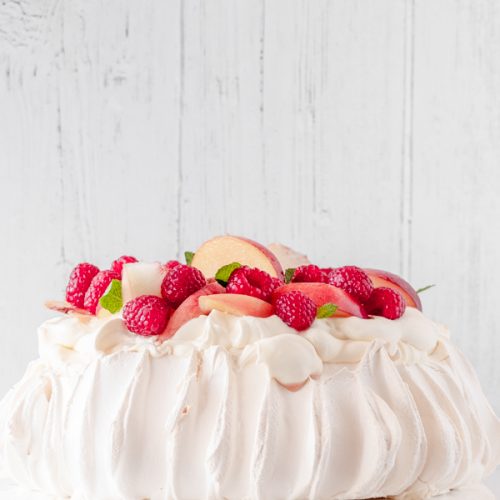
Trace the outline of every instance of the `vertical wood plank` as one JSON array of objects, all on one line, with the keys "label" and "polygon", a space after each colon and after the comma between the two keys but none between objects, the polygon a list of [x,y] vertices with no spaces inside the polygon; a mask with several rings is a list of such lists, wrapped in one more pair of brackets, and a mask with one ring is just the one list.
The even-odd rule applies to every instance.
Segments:
[{"label": "vertical wood plank", "polygon": [[268,190],[269,236],[302,248],[317,259],[333,264],[356,263],[398,270],[401,264],[401,197],[403,126],[405,90],[405,4],[401,2],[323,1],[287,1],[268,2],[266,11],[264,131],[266,175],[263,188]]},{"label": "vertical wood plank", "polygon": [[78,211],[76,219],[68,222],[82,231],[80,235],[73,231],[74,240],[68,243],[74,246],[67,252],[71,261],[81,258],[82,248],[89,257],[105,265],[121,252],[132,252],[145,259],[166,258],[177,250],[177,195],[179,179],[178,162],[180,36],[180,2],[112,2],[82,1],[59,4],[63,53],[58,83],[61,94],[62,159],[68,184],[73,183],[72,197],[77,200]]},{"label": "vertical wood plank", "polygon": [[126,251],[147,259],[167,258],[177,251],[177,226],[179,94],[178,70],[180,59],[179,2],[105,2],[72,0],[68,2],[4,2],[0,11],[0,142],[2,162],[0,166],[0,195],[4,217],[0,218],[2,239],[1,260],[9,263],[2,281],[0,308],[0,326],[5,335],[1,351],[8,354],[8,362],[0,364],[0,393],[20,377],[28,360],[36,355],[36,327],[47,314],[41,306],[45,299],[63,296],[69,270],[77,262],[89,259],[106,269],[112,259]]},{"label": "vertical wood plank", "polygon": [[183,179],[179,211],[181,247],[194,250],[203,240],[220,233],[229,232],[260,238],[264,226],[268,223],[263,204],[262,150],[260,68],[262,4],[251,0],[237,2],[222,0],[208,2],[189,0],[184,3],[184,26],[183,102],[181,155]]},{"label": "vertical wood plank", "polygon": [[36,328],[45,315],[40,303],[51,293],[60,294],[62,270],[64,266],[64,237],[62,213],[64,198],[59,157],[60,141],[58,126],[56,77],[53,70],[55,64],[52,59],[43,57],[43,47],[50,43],[54,27],[49,23],[50,1],[27,5],[20,2],[5,2],[0,10],[0,258],[4,269],[0,285],[0,329],[1,333],[0,393],[4,393],[23,373],[27,362],[37,355]]},{"label": "vertical wood plank", "polygon": [[414,179],[412,275],[416,283],[438,283],[426,298],[427,312],[452,326],[453,338],[470,357],[496,409],[500,410],[500,398],[492,381],[500,381],[500,366],[498,362],[500,321],[497,313],[500,285],[500,266],[497,249],[500,238],[500,206],[497,193],[500,186],[500,49],[500,5],[489,0],[456,2],[450,1],[427,2],[416,0],[414,126],[414,145],[413,149]]}]

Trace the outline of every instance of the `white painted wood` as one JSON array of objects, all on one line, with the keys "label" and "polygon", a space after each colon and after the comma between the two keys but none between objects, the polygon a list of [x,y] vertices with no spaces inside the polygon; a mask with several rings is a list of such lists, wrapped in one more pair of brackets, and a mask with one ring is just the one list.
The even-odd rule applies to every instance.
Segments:
[{"label": "white painted wood", "polygon": [[411,276],[416,283],[438,283],[437,287],[428,293],[426,304],[428,313],[451,326],[455,340],[467,354],[477,370],[489,397],[499,410],[500,351],[498,303],[500,299],[500,264],[497,247],[500,242],[500,203],[498,195],[500,184],[500,11],[498,3],[485,0],[470,2],[417,2],[415,12],[413,105],[412,178]]},{"label": "white painted wood", "polygon": [[401,272],[419,286],[434,282],[440,284],[423,298],[430,315],[452,325],[455,338],[471,357],[498,411],[500,398],[492,388],[500,382],[497,304],[500,275],[495,249],[500,240],[498,188],[500,183],[500,101],[499,12],[494,1],[411,0],[368,2],[360,0],[187,0],[183,1],[5,0],[0,6],[0,260],[8,263],[0,283],[0,393],[20,376],[28,360],[36,355],[34,328],[47,314],[40,308],[43,299],[61,297],[70,268],[84,258],[105,266],[123,251],[147,259],[166,259],[196,246],[211,235],[227,232],[244,234],[265,242],[279,240],[303,250],[323,264],[353,263]]}]

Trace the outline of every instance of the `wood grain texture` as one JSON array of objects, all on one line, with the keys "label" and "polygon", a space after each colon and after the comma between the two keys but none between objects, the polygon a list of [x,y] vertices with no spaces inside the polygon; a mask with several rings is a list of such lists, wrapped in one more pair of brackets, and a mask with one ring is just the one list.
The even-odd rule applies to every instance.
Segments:
[{"label": "wood grain texture", "polygon": [[417,2],[415,12],[415,55],[413,121],[413,181],[411,277],[417,282],[439,284],[428,296],[427,310],[430,315],[450,325],[456,342],[468,355],[478,372],[486,391],[498,410],[500,402],[497,388],[500,380],[500,342],[498,338],[500,327],[497,305],[500,295],[500,266],[497,247],[500,240],[500,203],[497,195],[500,181],[500,4],[485,0],[473,2]]},{"label": "wood grain texture", "polygon": [[500,239],[498,190],[500,182],[500,10],[495,1],[408,0],[369,2],[358,0],[227,0],[111,1],[84,0],[5,0],[0,7],[0,230],[0,261],[9,263],[0,284],[0,393],[20,376],[28,359],[36,355],[33,331],[46,314],[39,307],[44,299],[61,297],[69,269],[80,260],[92,260],[104,267],[119,253],[132,253],[144,259],[165,259],[193,248],[212,235],[227,232],[243,234],[265,242],[277,240],[302,249],[320,263],[353,263],[400,272],[419,286],[435,282],[440,285],[423,297],[428,314],[451,325],[457,342],[469,353],[496,408],[500,410],[500,398],[492,388],[500,382],[498,330],[500,326],[495,310],[500,284],[500,270],[495,249]]}]

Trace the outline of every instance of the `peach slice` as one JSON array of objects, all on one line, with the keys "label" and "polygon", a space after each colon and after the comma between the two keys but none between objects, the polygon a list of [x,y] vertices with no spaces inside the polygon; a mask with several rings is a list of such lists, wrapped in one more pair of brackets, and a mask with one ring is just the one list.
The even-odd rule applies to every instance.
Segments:
[{"label": "peach slice", "polygon": [[364,269],[372,281],[375,288],[384,287],[389,287],[401,293],[405,301],[408,306],[416,308],[421,311],[422,307],[421,300],[413,287],[405,280],[399,276],[386,271],[375,269]]},{"label": "peach slice", "polygon": [[205,242],[195,253],[191,265],[201,270],[207,279],[215,276],[216,272],[223,266],[232,262],[238,262],[243,265],[258,268],[268,273],[272,276],[282,279],[284,278],[283,269],[277,258],[271,251],[261,244],[246,238],[227,235],[213,238]]},{"label": "peach slice", "polygon": [[152,263],[137,262],[124,264],[122,276],[122,288],[123,304],[141,295],[153,295],[161,297],[161,284],[167,271],[165,267],[158,262]]},{"label": "peach slice", "polygon": [[306,255],[299,253],[292,249],[286,246],[279,243],[273,243],[268,245],[268,249],[274,254],[280,263],[283,269],[294,268],[304,265],[312,264],[311,263]]},{"label": "peach slice", "polygon": [[199,290],[185,299],[173,313],[164,332],[159,336],[159,340],[162,341],[171,337],[176,333],[178,329],[190,320],[204,314],[198,303],[200,297],[213,294],[220,294],[224,292],[224,288],[218,283],[214,281],[209,283]]},{"label": "peach slice", "polygon": [[255,297],[239,294],[225,293],[211,295],[201,296],[199,302],[200,309],[207,314],[212,310],[216,310],[238,316],[251,316],[264,318],[273,315],[273,306],[267,302]]},{"label": "peach slice", "polygon": [[85,316],[92,316],[92,313],[84,309],[75,306],[65,301],[56,301],[53,300],[44,302],[45,307],[51,310],[64,314],[71,314]]},{"label": "peach slice", "polygon": [[343,290],[335,286],[323,283],[290,283],[280,287],[274,291],[272,299],[273,303],[283,294],[293,291],[299,291],[303,293],[313,300],[318,308],[326,303],[333,303],[339,307],[334,316],[337,317],[356,316],[362,318],[368,317],[364,308],[359,302]]}]

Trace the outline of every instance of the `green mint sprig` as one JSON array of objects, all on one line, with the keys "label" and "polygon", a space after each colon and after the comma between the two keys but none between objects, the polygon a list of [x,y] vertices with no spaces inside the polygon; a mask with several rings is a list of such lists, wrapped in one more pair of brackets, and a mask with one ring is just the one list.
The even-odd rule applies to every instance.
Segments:
[{"label": "green mint sprig", "polygon": [[185,253],[184,251],[185,260],[187,265],[190,266],[194,257],[195,253],[190,251],[186,251]]},{"label": "green mint sprig", "polygon": [[418,289],[417,291],[416,289],[416,293],[419,294],[427,290],[436,286],[435,284],[433,284],[426,286]]},{"label": "green mint sprig", "polygon": [[230,278],[231,274],[237,269],[241,267],[241,264],[237,262],[233,262],[223,266],[216,272],[215,277],[218,283],[225,287]]},{"label": "green mint sprig", "polygon": [[102,297],[99,300],[100,305],[105,309],[114,314],[118,312],[123,307],[123,302],[121,280],[113,279]]},{"label": "green mint sprig", "polygon": [[337,310],[338,306],[332,303],[326,303],[324,304],[318,308],[316,317],[321,319],[322,318],[328,318],[333,316]]},{"label": "green mint sprig", "polygon": [[285,282],[286,284],[290,283],[294,275],[296,268],[287,268],[285,272]]}]

